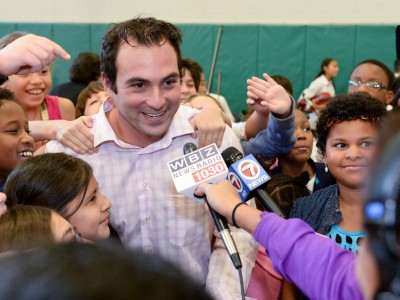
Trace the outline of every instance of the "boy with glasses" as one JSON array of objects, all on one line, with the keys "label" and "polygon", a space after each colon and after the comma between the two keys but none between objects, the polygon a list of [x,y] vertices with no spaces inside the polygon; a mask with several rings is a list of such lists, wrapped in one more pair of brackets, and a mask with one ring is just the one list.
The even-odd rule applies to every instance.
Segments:
[{"label": "boy with glasses", "polygon": [[392,72],[386,65],[379,61],[374,59],[368,59],[359,63],[353,70],[350,77],[348,88],[348,93],[365,93],[377,99],[386,105],[390,104],[393,97],[392,87],[393,85],[394,76]]}]

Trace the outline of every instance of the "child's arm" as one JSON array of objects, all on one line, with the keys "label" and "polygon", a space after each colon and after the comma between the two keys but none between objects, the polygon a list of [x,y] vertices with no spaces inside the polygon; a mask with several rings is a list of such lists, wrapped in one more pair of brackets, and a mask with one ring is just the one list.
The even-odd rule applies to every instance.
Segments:
[{"label": "child's arm", "polygon": [[81,117],[72,121],[61,120],[41,121],[30,121],[29,123],[30,133],[35,141],[50,140],[56,140],[78,153],[89,153],[94,147],[93,135],[89,128],[93,127],[93,118],[89,117]]},{"label": "child's arm", "polygon": [[268,117],[270,112],[274,114],[276,118],[284,119],[290,116],[292,105],[292,100],[283,87],[278,84],[268,75],[264,73],[265,80],[256,77],[252,77],[252,79],[247,80],[248,86],[248,90],[247,94],[249,98],[247,101],[248,105],[254,109],[254,112],[246,122],[246,134],[247,138],[253,137],[261,130],[267,128]]},{"label": "child's arm", "polygon": [[[195,192],[195,195],[200,196],[206,195],[208,203],[219,213],[223,216],[225,216],[228,223],[233,225],[232,214],[233,210],[237,204],[242,202],[235,188],[227,180],[223,180],[218,183],[214,184],[202,183]],[[257,209],[247,205],[242,205],[235,213],[235,220],[238,225],[249,233],[253,234],[259,224],[260,220],[261,211],[257,210]]]}]

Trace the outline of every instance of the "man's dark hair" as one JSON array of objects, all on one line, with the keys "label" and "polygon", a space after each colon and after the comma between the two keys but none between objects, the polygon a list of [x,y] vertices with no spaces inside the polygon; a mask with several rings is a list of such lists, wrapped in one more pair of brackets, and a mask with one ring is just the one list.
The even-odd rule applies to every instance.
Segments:
[{"label": "man's dark hair", "polygon": [[116,80],[117,69],[116,62],[117,55],[122,44],[125,43],[134,47],[131,42],[148,47],[157,45],[159,46],[169,42],[174,49],[177,56],[178,68],[180,76],[182,76],[182,61],[180,47],[182,40],[182,33],[176,26],[168,22],[152,18],[146,18],[138,17],[114,25],[103,37],[101,56],[101,71],[104,76],[109,82],[114,93],[117,93]]}]

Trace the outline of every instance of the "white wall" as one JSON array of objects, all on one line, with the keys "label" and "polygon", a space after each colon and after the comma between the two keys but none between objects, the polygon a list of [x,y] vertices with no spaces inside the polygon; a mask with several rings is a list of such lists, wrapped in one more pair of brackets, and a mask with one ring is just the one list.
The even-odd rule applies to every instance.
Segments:
[{"label": "white wall", "polygon": [[400,24],[400,0],[230,0],[202,0],[198,1],[188,0],[66,0],[1,0],[1,22],[10,22],[73,23],[108,23],[121,21],[140,14],[151,16],[175,23],[204,23],[225,24],[229,23],[292,24]]}]

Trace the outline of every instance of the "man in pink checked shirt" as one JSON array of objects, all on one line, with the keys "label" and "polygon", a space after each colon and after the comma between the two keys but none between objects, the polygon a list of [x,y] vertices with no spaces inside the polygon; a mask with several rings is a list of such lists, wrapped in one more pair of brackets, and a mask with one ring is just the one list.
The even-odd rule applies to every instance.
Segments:
[{"label": "man in pink checked shirt", "polygon": [[[231,261],[215,228],[209,212],[203,204],[177,194],[166,163],[183,155],[183,145],[192,141],[200,147],[206,143],[208,139],[202,137],[196,138],[190,122],[197,112],[187,106],[180,106],[181,55],[180,51],[181,33],[178,28],[169,23],[152,18],[137,18],[117,24],[104,35],[101,56],[101,68],[103,81],[108,97],[95,117],[93,126],[95,154],[78,154],[92,166],[99,183],[99,189],[112,200],[111,223],[118,233],[125,246],[131,248],[140,248],[149,253],[156,253],[174,262],[195,279],[206,286],[208,291],[217,299],[240,299],[240,286],[238,274]],[[241,256],[245,288],[247,287],[257,252],[257,243],[249,234],[240,229],[232,228],[232,232]],[[230,128],[226,128],[212,138],[219,140],[221,151],[231,146],[241,149],[239,142]],[[67,152],[73,155],[77,154],[54,140],[46,144],[46,152]]]}]

